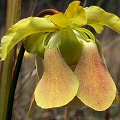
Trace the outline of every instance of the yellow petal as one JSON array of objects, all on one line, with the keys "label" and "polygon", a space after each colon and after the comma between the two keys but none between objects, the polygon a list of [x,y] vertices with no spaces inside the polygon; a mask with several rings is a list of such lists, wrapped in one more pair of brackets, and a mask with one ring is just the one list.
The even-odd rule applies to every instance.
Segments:
[{"label": "yellow petal", "polygon": [[35,91],[35,98],[37,105],[41,107],[42,108],[48,108],[59,107],[68,104],[76,95],[78,90],[79,84],[79,82],[77,78],[74,74],[72,70],[70,69],[61,56],[57,48],[49,48],[45,51],[44,62],[44,72],[42,77]]},{"label": "yellow petal", "polygon": [[112,79],[105,65],[100,57],[95,43],[91,42],[87,43],[88,42],[84,42],[83,54],[82,55],[80,60],[79,61],[75,70],[75,73],[79,80],[81,84],[80,85],[77,96],[84,104],[94,109],[95,110],[99,111],[103,111],[110,107],[112,103],[115,98],[116,94],[116,87],[113,80]]},{"label": "yellow petal", "polygon": [[78,5],[81,3],[79,2],[81,1],[74,1],[70,3],[65,13],[68,18],[72,18],[70,19],[75,23],[79,25],[85,25],[87,23],[86,14],[86,13],[83,7]]},{"label": "yellow petal", "polygon": [[64,14],[60,12],[57,14],[55,14],[51,16],[46,16],[47,20],[48,19],[58,26],[63,28],[67,28],[66,27],[71,25],[72,21]]},{"label": "yellow petal", "polygon": [[6,57],[12,48],[23,39],[29,35],[40,32],[52,32],[58,30],[57,26],[54,25],[56,24],[54,24],[49,20],[45,18],[33,17],[30,17],[23,19],[19,21],[8,29],[6,33],[3,37],[1,41],[0,48],[0,56],[2,59],[0,60],[5,60]]}]

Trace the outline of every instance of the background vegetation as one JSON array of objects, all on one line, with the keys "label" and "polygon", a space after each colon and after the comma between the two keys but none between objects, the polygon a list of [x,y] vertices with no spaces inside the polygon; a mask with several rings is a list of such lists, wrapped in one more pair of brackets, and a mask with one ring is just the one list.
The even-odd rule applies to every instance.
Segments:
[{"label": "background vegetation", "polygon": [[[14,105],[12,117],[13,120],[63,120],[64,116],[64,108],[58,108],[54,109],[44,110],[36,106],[35,109],[29,117],[27,117],[27,112],[29,109],[29,107],[32,95],[35,88],[37,78],[36,73],[34,60],[34,56],[30,55],[26,53],[23,61],[21,70],[14,100]],[[105,56],[108,68],[116,84],[119,91],[120,93],[120,35],[119,35],[113,31],[107,28],[105,28],[104,32],[100,35],[99,35],[95,33],[97,38],[101,41],[103,47],[103,51]],[[23,18],[24,18],[28,17],[32,15],[35,16],[41,11],[47,8],[53,8],[58,10],[64,12],[68,5],[72,0],[22,0],[21,20]],[[111,105],[113,106],[109,109],[103,112],[97,112],[87,107],[83,108],[84,109],[72,110],[70,113],[71,120],[120,120],[120,105]],[[81,0],[81,5],[85,6],[96,5],[97,5],[101,7],[107,11],[111,12],[119,16],[120,18],[120,0]],[[1,39],[5,32],[6,24],[6,18],[7,0],[0,0],[0,39]],[[91,29],[94,33],[94,30],[90,28],[88,29]],[[0,77],[1,75],[1,70],[0,72]],[[1,68],[1,63],[0,66]]]}]

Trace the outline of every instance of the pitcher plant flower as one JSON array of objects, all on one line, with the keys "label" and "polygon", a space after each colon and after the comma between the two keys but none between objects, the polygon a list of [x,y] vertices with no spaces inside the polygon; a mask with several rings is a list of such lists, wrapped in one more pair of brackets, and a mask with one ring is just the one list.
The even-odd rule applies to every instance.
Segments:
[{"label": "pitcher plant flower", "polygon": [[[83,8],[80,4],[80,1],[75,1],[70,3],[65,13],[59,12],[53,15],[47,15],[43,17],[29,17],[21,20],[12,26],[8,30],[2,39],[0,49],[1,61],[5,60],[6,57],[12,48],[19,42],[23,40],[26,51],[40,57],[43,61],[44,70],[42,77],[38,76],[40,80],[39,81],[34,93],[35,97],[36,104],[42,108],[46,109],[51,108],[65,106],[71,107],[73,103],[81,107],[86,105],[93,109],[97,111],[103,111],[107,109],[114,103],[119,103],[119,97],[117,89],[115,84],[107,68],[100,43],[95,37],[91,31],[85,28],[86,25],[93,27],[98,34],[102,33],[105,25],[120,34],[120,18],[113,14],[105,11],[97,6],[92,6]],[[76,69],[70,69],[74,65]]]}]

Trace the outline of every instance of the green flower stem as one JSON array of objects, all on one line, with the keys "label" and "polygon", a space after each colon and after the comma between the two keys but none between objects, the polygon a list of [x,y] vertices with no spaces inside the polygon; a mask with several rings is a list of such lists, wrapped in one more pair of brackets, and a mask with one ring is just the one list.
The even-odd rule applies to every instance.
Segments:
[{"label": "green flower stem", "polygon": [[[12,75],[14,63],[14,55],[15,51],[14,49],[12,50],[11,51],[4,62],[2,62],[2,71],[0,83],[0,120],[6,120],[7,109],[8,101],[9,93],[12,79]],[[7,14],[6,19],[7,17],[6,22],[6,29],[7,29],[19,20],[20,18],[21,12],[20,14],[21,10],[21,0],[7,0],[7,12],[6,16]]]},{"label": "green flower stem", "polygon": [[6,120],[11,120],[12,115],[12,111],[14,99],[15,91],[18,79],[19,75],[22,62],[25,50],[23,45],[22,43],[20,50],[17,60],[14,73],[13,76],[13,80],[12,80],[10,92],[8,101],[7,112],[7,116]]}]

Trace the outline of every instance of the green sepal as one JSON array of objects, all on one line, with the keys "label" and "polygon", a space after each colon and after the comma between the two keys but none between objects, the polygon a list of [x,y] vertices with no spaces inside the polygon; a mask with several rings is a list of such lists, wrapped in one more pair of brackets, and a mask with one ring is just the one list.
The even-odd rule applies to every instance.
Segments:
[{"label": "green sepal", "polygon": [[71,28],[71,27],[68,26],[66,29],[67,30],[61,29],[60,28],[61,36],[61,42],[59,46],[60,51],[63,57],[67,63],[68,65],[72,65],[77,63],[82,53],[83,47],[83,43],[82,41],[78,41],[78,40],[73,31]]},{"label": "green sepal", "polygon": [[119,33],[120,33],[120,18],[114,14],[104,11],[103,9],[97,6],[89,6],[91,7],[84,8],[86,12],[87,18],[87,24],[91,26],[95,29],[97,33],[101,33],[103,31],[103,27],[106,26],[110,28]]},{"label": "green sepal", "polygon": [[35,60],[35,64],[37,72],[37,75],[40,80],[43,74],[44,69],[43,62],[43,58],[41,57],[37,54],[36,53]]},{"label": "green sepal", "polygon": [[57,32],[51,36],[51,38],[49,40],[48,46],[46,47],[50,48],[54,48],[58,47],[58,43],[59,44],[61,40],[61,36],[60,32],[61,31]]},{"label": "green sepal", "polygon": [[81,26],[86,24],[87,23],[86,14],[86,13],[83,7],[79,5],[80,3],[80,1],[74,1],[72,2],[71,2],[65,12],[66,16],[72,20],[72,22]]},{"label": "green sepal", "polygon": [[84,32],[88,37],[94,41],[95,41],[95,37],[92,32],[87,29],[83,28],[75,28],[75,30],[77,30],[81,32]]},{"label": "green sepal", "polygon": [[104,63],[106,64],[106,62],[102,51],[102,47],[100,41],[96,39],[95,42],[100,56]]},{"label": "green sepal", "polygon": [[10,28],[8,30],[4,36],[3,37],[1,41],[0,49],[1,57],[2,59],[0,60],[4,60],[5,60],[5,59],[7,55],[14,46],[24,38],[34,33],[41,32],[49,32],[58,30],[58,27],[49,20],[45,18],[32,17],[28,17],[28,18],[23,19],[18,22],[15,24]]},{"label": "green sepal", "polygon": [[49,34],[50,33],[46,33],[44,34],[37,40],[36,45],[36,50],[37,54],[43,58],[44,58],[45,46],[45,42]]},{"label": "green sepal", "polygon": [[84,32],[80,31],[79,31],[75,29],[76,30],[73,30],[79,42],[80,40],[81,42],[81,38],[83,40],[90,39],[88,37]]},{"label": "green sepal", "polygon": [[26,51],[30,53],[35,54],[36,52],[36,44],[38,40],[39,38],[40,40],[40,38],[43,33],[41,32],[37,33],[35,33],[26,37],[24,41],[24,46]]}]

